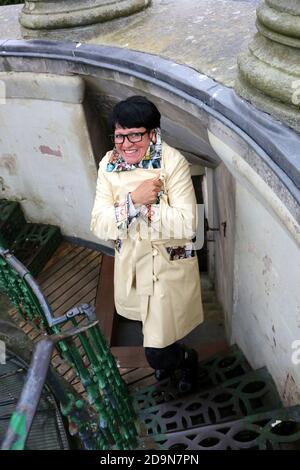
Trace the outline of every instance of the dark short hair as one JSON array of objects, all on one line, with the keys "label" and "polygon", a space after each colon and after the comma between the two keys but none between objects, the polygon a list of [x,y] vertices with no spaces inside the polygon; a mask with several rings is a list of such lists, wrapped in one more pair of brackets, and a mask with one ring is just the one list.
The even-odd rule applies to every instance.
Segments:
[{"label": "dark short hair", "polygon": [[124,128],[135,128],[144,127],[149,130],[160,127],[160,122],[161,114],[155,105],[144,96],[134,95],[118,103],[113,109],[111,119],[111,127],[113,132],[117,124]]}]

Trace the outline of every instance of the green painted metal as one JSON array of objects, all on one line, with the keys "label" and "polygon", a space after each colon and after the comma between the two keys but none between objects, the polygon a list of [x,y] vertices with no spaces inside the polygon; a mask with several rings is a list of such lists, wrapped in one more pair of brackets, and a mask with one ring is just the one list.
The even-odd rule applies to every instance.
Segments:
[{"label": "green painted metal", "polygon": [[[28,369],[28,363],[9,349],[6,350],[6,363],[0,365],[0,446],[1,450],[11,449],[18,450],[25,448],[28,450],[52,450],[56,449],[64,450],[69,449],[69,445],[62,418],[59,413],[57,402],[54,398],[54,392],[51,387],[43,386],[43,380],[35,380],[40,378],[40,372],[43,368],[45,362],[49,363],[49,355],[41,355],[36,362],[38,365],[37,376],[33,372],[33,363]],[[45,373],[58,381],[57,376],[46,368]],[[30,375],[34,380],[26,390],[26,383],[30,381]],[[23,398],[22,406],[18,406],[20,399],[23,394]],[[14,348],[13,343],[18,344],[13,341],[10,345]],[[28,396],[28,403],[24,398]],[[42,393],[40,393],[40,387],[42,387]],[[9,440],[9,446],[5,445]],[[54,388],[56,393],[58,387]]]},{"label": "green painted metal", "polygon": [[149,434],[157,434],[178,431],[195,427],[225,422],[266,411],[279,408],[282,406],[277,390],[271,376],[266,369],[261,369],[249,372],[234,379],[224,382],[217,387],[206,391],[202,391],[189,395],[184,401],[182,398],[148,408],[144,409],[140,412],[140,418],[144,422]]},{"label": "green painted metal", "polygon": [[31,289],[29,289],[25,277],[20,276],[7,262],[1,255],[0,258],[0,292],[1,292],[7,295],[15,306],[21,318],[30,322],[36,328],[44,331],[47,329],[41,306]]},{"label": "green painted metal", "polygon": [[[236,345],[232,345],[228,351],[218,353],[206,360],[199,362],[197,382],[196,386],[197,390],[205,391],[216,387],[222,383],[234,378],[239,377],[252,370],[250,366],[242,352]],[[180,396],[176,387],[172,382],[167,379],[153,386],[142,388],[134,394],[134,405],[136,409],[141,410],[179,398]]]},{"label": "green painted metal", "polygon": [[26,432],[25,434],[26,428],[26,418],[25,414],[21,413],[22,414],[14,413],[11,419],[10,425],[14,432],[18,437],[18,438],[14,443],[11,449],[12,450],[23,450],[25,446]]},{"label": "green painted metal", "polygon": [[26,266],[31,273],[35,276],[40,272],[52,255],[62,241],[62,236],[59,228],[51,225],[26,223],[21,206],[18,202],[2,199],[0,202],[0,246],[7,248]]},{"label": "green painted metal", "polygon": [[[80,435],[83,427],[88,427],[94,434],[97,449],[104,450],[111,449],[130,450],[137,447],[137,416],[132,403],[131,398],[121,377],[115,360],[97,323],[96,325],[74,337],[59,341],[57,347],[61,355],[75,370],[86,392],[88,403],[94,411],[94,421],[82,423],[76,417],[75,411],[84,406],[84,402],[76,401],[71,397],[65,401],[62,407],[62,411],[69,419],[70,427]],[[28,281],[29,277],[32,279],[28,271],[24,268],[22,273],[18,273],[11,265],[10,259],[15,258],[0,251],[0,290],[6,293],[18,310],[22,318],[48,334],[58,334],[63,333],[65,323],[71,319],[72,325],[75,327],[90,323],[93,319],[78,311],[76,315],[71,318],[69,316],[63,317],[61,323],[50,326],[45,313],[45,306],[49,307],[45,299],[40,295],[39,300]]]},{"label": "green painted metal", "polygon": [[62,236],[59,228],[54,226],[42,224],[31,224],[27,223],[17,235],[10,248],[13,254],[26,266],[33,276],[35,276],[40,272],[62,241]]},{"label": "green painted metal", "polygon": [[21,208],[18,202],[5,200],[6,199],[0,199],[0,245],[6,248],[9,248],[13,242],[17,233],[25,226],[26,222]]}]

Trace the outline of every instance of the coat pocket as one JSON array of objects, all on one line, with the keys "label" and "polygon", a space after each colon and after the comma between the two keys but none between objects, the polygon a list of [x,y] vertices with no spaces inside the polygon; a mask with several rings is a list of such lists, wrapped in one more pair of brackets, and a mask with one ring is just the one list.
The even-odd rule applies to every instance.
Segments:
[{"label": "coat pocket", "polygon": [[195,256],[195,251],[192,243],[191,243],[180,246],[172,246],[166,247],[166,250],[168,254],[169,258],[170,261],[174,261],[179,260],[194,258]]}]

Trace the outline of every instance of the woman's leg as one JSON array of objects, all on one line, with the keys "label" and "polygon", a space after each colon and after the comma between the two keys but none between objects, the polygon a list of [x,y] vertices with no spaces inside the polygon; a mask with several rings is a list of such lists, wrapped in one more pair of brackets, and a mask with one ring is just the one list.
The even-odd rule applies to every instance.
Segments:
[{"label": "woman's leg", "polygon": [[146,347],[145,352],[146,358],[150,366],[157,371],[165,371],[167,376],[173,370],[177,368],[181,365],[183,357],[183,353],[182,348],[179,343],[174,343],[164,348],[156,348]]},{"label": "woman's leg", "polygon": [[180,370],[177,386],[179,392],[184,393],[188,392],[194,387],[197,378],[198,358],[197,352],[193,349],[189,349],[179,343],[175,343],[164,348],[152,348],[146,347],[145,352],[146,358],[150,366],[154,369],[157,380],[162,380],[170,376],[176,370]]}]

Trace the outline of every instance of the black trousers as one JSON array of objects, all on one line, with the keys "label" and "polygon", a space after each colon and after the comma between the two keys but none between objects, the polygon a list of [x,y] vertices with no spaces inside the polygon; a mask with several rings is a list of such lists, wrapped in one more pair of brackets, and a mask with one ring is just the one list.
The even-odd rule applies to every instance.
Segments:
[{"label": "black trousers", "polygon": [[174,343],[164,348],[154,348],[146,347],[145,352],[146,358],[150,366],[154,369],[162,369],[168,371],[170,371],[176,368],[180,367],[183,360],[184,354],[182,347],[178,343]]}]

